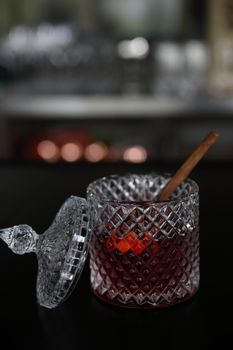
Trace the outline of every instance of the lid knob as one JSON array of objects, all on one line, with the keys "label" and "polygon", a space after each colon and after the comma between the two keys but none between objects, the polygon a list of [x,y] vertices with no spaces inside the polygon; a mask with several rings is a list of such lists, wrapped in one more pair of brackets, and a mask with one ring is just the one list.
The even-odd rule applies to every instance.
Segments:
[{"label": "lid knob", "polygon": [[9,228],[1,229],[0,232],[0,237],[8,246],[14,253],[19,254],[21,255],[26,253],[35,252],[39,236],[37,234],[29,225],[18,225]]}]

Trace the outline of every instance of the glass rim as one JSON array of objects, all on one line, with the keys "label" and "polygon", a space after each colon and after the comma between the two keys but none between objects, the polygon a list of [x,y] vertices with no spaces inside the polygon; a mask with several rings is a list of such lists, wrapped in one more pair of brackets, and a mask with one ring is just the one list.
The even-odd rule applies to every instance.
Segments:
[{"label": "glass rim", "polygon": [[[99,198],[99,203],[110,204],[128,205],[137,206],[146,206],[159,205],[161,206],[167,204],[175,204],[181,201],[186,200],[192,195],[194,194],[198,194],[199,192],[199,187],[197,183],[192,179],[188,177],[183,182],[189,183],[191,186],[190,194],[181,196],[179,198],[169,199],[161,201],[153,200],[142,201],[124,200],[112,199],[108,199],[105,197]],[[90,183],[87,188],[87,198],[88,200],[92,193],[93,196],[93,188],[97,186],[96,185],[102,181],[114,179],[122,177],[133,176],[133,175],[140,176],[149,176],[147,175],[156,176],[163,176],[168,178],[172,177],[170,173],[160,173],[153,172],[149,173],[137,173],[139,174],[133,173],[129,173],[124,175],[118,174],[114,174],[98,178]]]}]

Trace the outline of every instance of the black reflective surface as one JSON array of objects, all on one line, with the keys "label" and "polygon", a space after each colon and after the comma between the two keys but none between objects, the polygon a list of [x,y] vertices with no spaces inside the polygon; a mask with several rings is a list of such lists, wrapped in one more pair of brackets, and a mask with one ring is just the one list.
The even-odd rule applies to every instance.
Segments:
[{"label": "black reflective surface", "polygon": [[[11,253],[2,241],[0,243],[0,303],[1,307],[0,324],[1,348],[44,349],[150,349],[163,348],[198,349],[202,345],[209,349],[215,346],[224,349],[232,348],[232,325],[230,318],[232,307],[233,290],[231,281],[232,271],[232,253],[233,233],[232,208],[233,188],[232,184],[233,170],[233,163],[209,163],[201,162],[192,174],[192,178],[198,182],[200,187],[201,265],[201,290],[188,302],[165,309],[141,311],[114,307],[100,301],[91,293],[89,279],[89,268],[87,264],[76,289],[68,301],[53,311],[37,306],[35,293],[36,273],[36,258],[33,254],[18,256]],[[61,204],[71,193],[84,197],[86,187],[93,179],[112,173],[147,172],[162,170],[174,172],[178,165],[174,164],[161,165],[149,164],[137,166],[123,165],[53,165],[5,164],[1,163],[0,168],[0,204],[1,210],[0,221],[1,227],[22,223],[27,223],[40,233],[47,228]]]}]

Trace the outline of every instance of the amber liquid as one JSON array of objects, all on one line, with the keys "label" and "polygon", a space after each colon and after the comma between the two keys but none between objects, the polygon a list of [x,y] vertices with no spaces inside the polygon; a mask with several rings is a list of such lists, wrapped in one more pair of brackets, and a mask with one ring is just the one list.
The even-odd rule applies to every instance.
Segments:
[{"label": "amber liquid", "polygon": [[123,252],[118,249],[109,249],[108,240],[110,239],[104,233],[97,231],[93,232],[90,251],[91,285],[94,293],[103,300],[120,306],[145,308],[164,307],[178,303],[190,298],[198,290],[199,280],[199,251],[198,230],[188,233],[184,236],[176,234],[173,238],[168,238],[164,237],[158,242],[151,241],[146,247],[137,253],[131,249]]}]

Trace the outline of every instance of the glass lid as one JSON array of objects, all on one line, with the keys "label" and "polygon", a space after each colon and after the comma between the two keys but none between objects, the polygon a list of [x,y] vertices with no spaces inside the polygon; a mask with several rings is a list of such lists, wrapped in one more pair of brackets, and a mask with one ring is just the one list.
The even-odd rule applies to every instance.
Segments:
[{"label": "glass lid", "polygon": [[20,225],[0,230],[0,238],[7,243],[8,247],[16,254],[22,254],[32,252],[36,253],[38,261],[37,292],[37,299],[39,304],[48,308],[54,308],[66,299],[75,286],[80,276],[85,263],[88,251],[89,234],[88,225],[87,203],[85,198],[70,196],[62,206],[58,212],[52,224],[44,233],[39,235],[28,225]]}]

